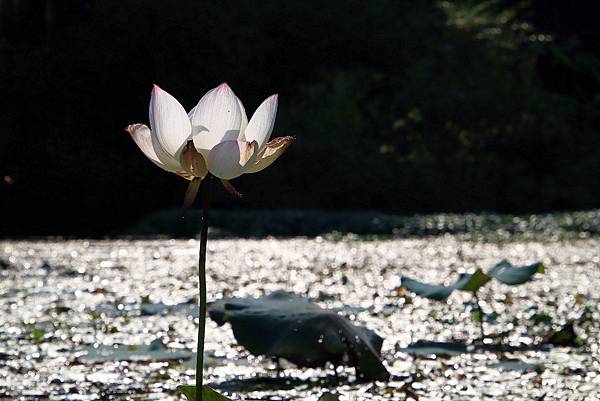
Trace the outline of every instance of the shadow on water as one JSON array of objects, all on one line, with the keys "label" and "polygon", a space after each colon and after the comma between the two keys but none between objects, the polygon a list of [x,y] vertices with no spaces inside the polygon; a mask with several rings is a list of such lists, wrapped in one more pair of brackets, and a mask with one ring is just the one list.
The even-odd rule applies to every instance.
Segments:
[{"label": "shadow on water", "polygon": [[314,377],[306,379],[294,377],[279,376],[279,377],[259,376],[248,378],[244,378],[227,380],[210,385],[216,389],[228,392],[247,392],[277,390],[290,390],[301,387],[304,390],[314,388],[336,388],[343,385],[350,385],[358,383],[353,377],[342,375],[329,375],[320,377]]},{"label": "shadow on water", "polygon": [[[242,393],[283,391],[287,392],[285,398],[273,398],[277,400],[297,400],[297,394],[310,392],[323,394],[319,400],[330,400],[323,395],[330,394],[328,390],[354,386],[369,382],[355,379],[354,375],[326,375],[328,376],[314,377],[306,379],[294,377],[277,377],[259,376],[251,378],[227,380],[216,384],[211,384],[211,387],[224,392],[233,393]],[[390,380],[394,382],[400,382],[404,384],[396,389],[397,391],[415,399],[419,399],[418,398],[411,387],[413,383],[423,380],[423,376],[419,375],[408,374],[401,376],[391,375]],[[260,398],[244,398],[250,400],[254,399],[267,400],[271,399],[260,396]],[[330,399],[338,400],[337,395]]]},{"label": "shadow on water", "polygon": [[[366,381],[357,380],[355,376],[351,374],[328,374],[330,375],[306,378],[286,376],[259,376],[227,380],[217,383],[211,384],[211,387],[222,391],[240,393],[247,393],[257,391],[280,390],[289,390],[301,388],[305,390],[316,388],[337,388],[343,386],[351,386],[368,382]],[[397,377],[393,376],[391,380],[406,380],[408,377]]]}]

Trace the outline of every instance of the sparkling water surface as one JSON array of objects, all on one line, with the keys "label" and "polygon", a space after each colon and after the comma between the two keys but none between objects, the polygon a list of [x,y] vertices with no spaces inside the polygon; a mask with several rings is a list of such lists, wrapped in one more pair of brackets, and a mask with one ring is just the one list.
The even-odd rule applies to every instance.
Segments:
[{"label": "sparkling water surface", "polygon": [[[476,400],[480,399],[541,400],[595,400],[600,390],[600,363],[598,351],[600,282],[600,239],[482,243],[448,235],[428,238],[375,241],[310,239],[209,240],[207,275],[208,301],[225,296],[259,296],[279,289],[306,295],[325,308],[332,308],[385,337],[381,356],[393,377],[388,383],[356,383],[353,368],[297,369],[286,362],[279,378],[272,359],[253,356],[236,344],[229,324],[221,327],[207,320],[205,381],[235,399],[258,400],[315,400],[326,391],[339,394],[340,400]],[[194,367],[198,240],[50,240],[46,241],[0,241],[0,399],[45,400],[183,400],[174,390],[178,384],[193,384]],[[479,337],[479,324],[471,319],[471,294],[458,291],[444,304],[405,293],[399,286],[402,275],[434,283],[452,283],[459,272],[487,269],[505,257],[517,265],[541,260],[546,266],[546,275],[536,275],[533,282],[514,288],[494,282],[481,289],[482,309],[493,318],[485,323],[485,331],[510,345],[520,346],[535,343],[567,321],[574,320],[581,347],[553,347],[514,352],[472,352],[446,357],[427,356],[415,358],[401,349],[418,340],[469,343]]]}]

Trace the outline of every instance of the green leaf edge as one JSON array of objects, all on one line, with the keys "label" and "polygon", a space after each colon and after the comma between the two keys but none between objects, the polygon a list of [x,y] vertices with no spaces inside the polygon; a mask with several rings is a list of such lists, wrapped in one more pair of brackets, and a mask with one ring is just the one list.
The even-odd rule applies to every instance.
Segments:
[{"label": "green leaf edge", "polygon": [[478,269],[474,272],[473,272],[467,282],[460,286],[459,285],[460,280],[454,284],[454,288],[460,290],[464,291],[475,292],[479,290],[482,286],[488,283],[492,278],[489,276],[480,269]]},{"label": "green leaf edge", "polygon": [[[202,388],[202,401],[234,401],[229,398],[220,394],[210,387],[205,384]],[[198,401],[196,397],[196,386],[184,385],[180,385],[175,389],[184,395],[188,401]]]},{"label": "green leaf edge", "polygon": [[537,271],[539,273],[544,274],[545,272],[545,265],[541,262],[537,262],[539,265]]}]

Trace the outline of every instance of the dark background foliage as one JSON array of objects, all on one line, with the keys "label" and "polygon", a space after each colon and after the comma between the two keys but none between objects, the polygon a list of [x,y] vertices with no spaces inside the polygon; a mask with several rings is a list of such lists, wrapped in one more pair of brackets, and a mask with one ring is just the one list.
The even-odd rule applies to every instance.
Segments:
[{"label": "dark background foliage", "polygon": [[482,211],[519,212],[593,208],[600,206],[600,138],[599,134],[600,30],[593,2],[549,0],[442,1],[354,0],[169,1],[149,0],[0,0],[0,179],[0,234],[7,236],[42,234],[100,235],[118,233],[151,211],[180,204],[186,182],[155,167],[139,151],[122,128],[132,122],[146,122],[151,83],[157,83],[190,109],[207,90],[226,80],[251,113],[266,96],[279,91],[280,106],[274,135],[296,134],[297,141],[271,169],[234,180],[244,199],[233,199],[220,190],[215,201],[220,208],[270,208],[372,209],[397,213]]}]

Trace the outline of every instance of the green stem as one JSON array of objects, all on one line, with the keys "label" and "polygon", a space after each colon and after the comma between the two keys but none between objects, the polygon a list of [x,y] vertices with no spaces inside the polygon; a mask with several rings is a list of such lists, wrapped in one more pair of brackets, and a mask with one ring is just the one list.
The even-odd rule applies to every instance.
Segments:
[{"label": "green stem", "polygon": [[197,359],[196,374],[196,397],[198,401],[202,401],[203,367],[203,357],[204,347],[205,329],[206,311],[207,307],[206,302],[206,257],[208,230],[208,213],[210,205],[210,188],[211,176],[207,175],[202,181],[201,188],[201,196],[203,212],[200,238],[200,242],[198,278],[199,282],[199,311],[198,334]]}]

